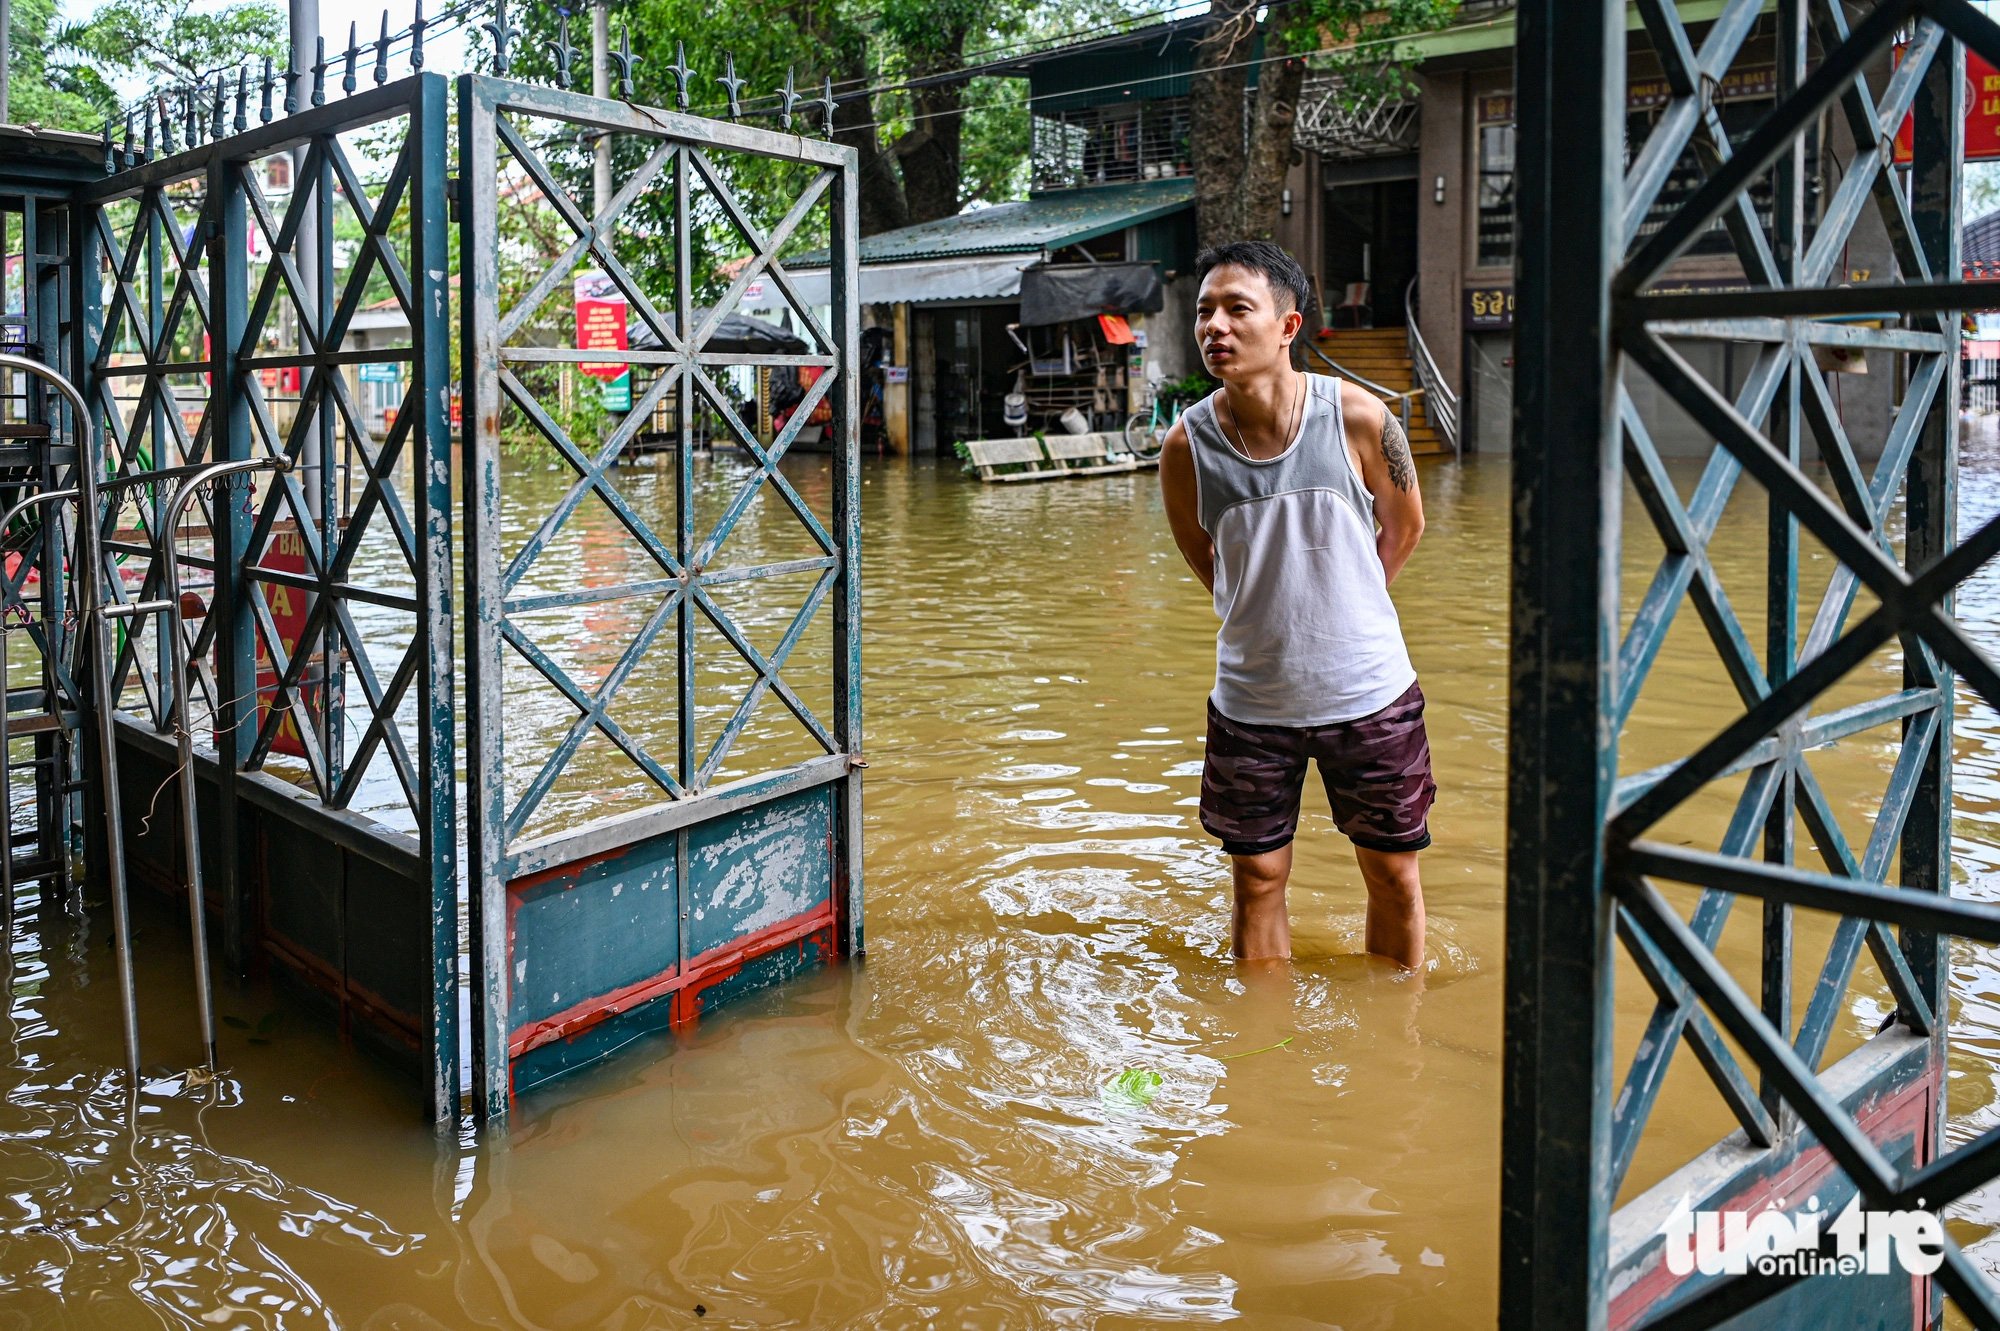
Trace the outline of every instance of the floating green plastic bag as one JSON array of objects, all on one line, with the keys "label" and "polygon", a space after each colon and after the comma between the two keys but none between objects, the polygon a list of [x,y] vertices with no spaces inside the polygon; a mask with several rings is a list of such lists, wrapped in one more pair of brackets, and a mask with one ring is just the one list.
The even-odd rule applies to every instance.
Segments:
[{"label": "floating green plastic bag", "polygon": [[1163,1077],[1157,1072],[1146,1068],[1131,1067],[1124,1070],[1105,1087],[1103,1097],[1107,1104],[1139,1108],[1149,1105],[1163,1085]]}]

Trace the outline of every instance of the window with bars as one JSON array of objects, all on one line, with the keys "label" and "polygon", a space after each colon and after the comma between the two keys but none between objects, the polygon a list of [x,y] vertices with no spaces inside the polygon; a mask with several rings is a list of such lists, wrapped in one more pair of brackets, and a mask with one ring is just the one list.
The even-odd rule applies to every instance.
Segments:
[{"label": "window with bars", "polygon": [[[1479,132],[1477,261],[1480,266],[1503,266],[1513,262],[1515,234],[1513,199],[1515,140],[1511,95],[1481,99]],[[1641,241],[1664,224],[1703,182],[1707,174],[1692,147],[1683,153],[1640,224],[1637,239]],[[1724,101],[1717,109],[1731,144],[1741,143],[1775,104],[1769,96]],[[1626,121],[1627,163],[1644,145],[1659,116],[1658,106],[1629,111]],[[1735,252],[1724,221],[1718,218],[1688,247],[1688,255],[1723,255]],[[1772,222],[1771,184],[1769,174],[1758,177],[1748,191],[1761,224],[1768,229]],[[1808,140],[1806,177],[1811,180],[1816,171],[1816,144]]]},{"label": "window with bars", "polygon": [[1189,140],[1188,100],[1185,96],[1074,109],[1033,117],[1034,187],[1038,190],[1072,188],[1192,174]]}]

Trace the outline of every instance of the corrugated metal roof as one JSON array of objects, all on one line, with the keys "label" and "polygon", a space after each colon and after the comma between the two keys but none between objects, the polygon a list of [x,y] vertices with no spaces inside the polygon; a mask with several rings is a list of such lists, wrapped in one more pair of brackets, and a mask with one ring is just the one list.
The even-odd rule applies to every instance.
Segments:
[{"label": "corrugated metal roof", "polygon": [[1976,262],[1988,264],[2000,263],[2000,210],[1982,216],[1964,224],[1962,235],[1962,259],[1968,265]]},{"label": "corrugated metal roof", "polygon": [[[1040,251],[992,256],[957,256],[953,258],[866,264],[861,268],[859,300],[865,303],[923,303],[927,302],[1012,299],[1020,293],[1022,269],[1040,261]],[[827,269],[791,272],[794,287],[803,303],[817,306],[831,304],[830,277]],[[773,283],[766,286],[762,299],[764,308],[784,309],[784,298]]]},{"label": "corrugated metal roof", "polygon": [[[1190,176],[1061,191],[1017,202],[993,206],[864,238],[860,244],[860,262],[870,264],[980,254],[1039,251],[1084,241],[1193,206],[1194,182]],[[826,264],[827,254],[822,250],[786,265],[805,268]]]}]

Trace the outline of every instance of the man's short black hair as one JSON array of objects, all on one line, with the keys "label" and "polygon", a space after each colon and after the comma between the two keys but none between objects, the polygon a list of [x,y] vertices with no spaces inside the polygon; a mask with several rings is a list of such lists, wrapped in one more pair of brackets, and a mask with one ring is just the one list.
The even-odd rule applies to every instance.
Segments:
[{"label": "man's short black hair", "polygon": [[1263,274],[1277,299],[1280,314],[1285,313],[1287,299],[1291,310],[1305,311],[1311,300],[1309,281],[1300,264],[1282,247],[1272,242],[1254,240],[1225,243],[1203,250],[1196,259],[1196,274],[1198,283],[1204,280],[1213,269],[1223,266],[1237,266]]}]

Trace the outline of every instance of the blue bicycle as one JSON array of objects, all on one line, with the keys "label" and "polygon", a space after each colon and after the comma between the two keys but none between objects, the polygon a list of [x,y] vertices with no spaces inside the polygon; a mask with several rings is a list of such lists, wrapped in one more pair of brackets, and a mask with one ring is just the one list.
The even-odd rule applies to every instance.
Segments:
[{"label": "blue bicycle", "polygon": [[1179,399],[1154,394],[1149,411],[1135,413],[1128,418],[1123,430],[1123,438],[1129,452],[1142,459],[1151,460],[1159,456],[1166,435],[1181,413],[1182,408]]}]

